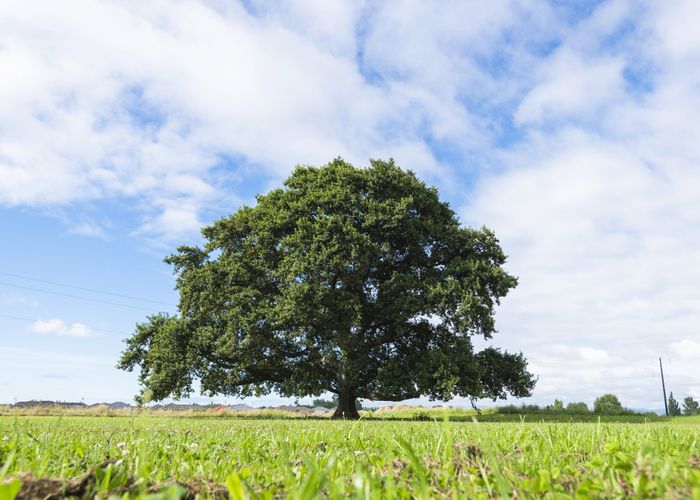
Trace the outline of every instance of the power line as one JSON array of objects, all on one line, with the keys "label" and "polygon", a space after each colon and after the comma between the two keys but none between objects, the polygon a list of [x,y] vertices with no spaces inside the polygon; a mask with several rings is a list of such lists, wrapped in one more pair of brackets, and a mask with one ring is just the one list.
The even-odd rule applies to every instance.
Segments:
[{"label": "power line", "polygon": [[138,306],[114,302],[81,296],[69,294],[53,291],[18,285],[4,282],[0,282],[0,285],[49,294],[82,300],[98,303],[141,310],[151,312],[157,312],[155,310]]},{"label": "power line", "polygon": [[[16,320],[25,321],[34,323],[40,321],[45,321],[45,320],[34,318],[35,319],[18,316],[2,314],[0,312],[0,317]],[[85,327],[92,331],[107,333],[125,336],[123,335],[130,335],[129,333],[118,331],[97,328],[93,328],[88,326]]]},{"label": "power line", "polygon": [[175,304],[168,303],[129,295],[117,293],[91,288],[84,287],[53,281],[41,279],[10,273],[0,271],[0,275],[38,282],[42,283],[55,285],[69,288],[107,295],[124,298],[146,302],[176,307]]}]

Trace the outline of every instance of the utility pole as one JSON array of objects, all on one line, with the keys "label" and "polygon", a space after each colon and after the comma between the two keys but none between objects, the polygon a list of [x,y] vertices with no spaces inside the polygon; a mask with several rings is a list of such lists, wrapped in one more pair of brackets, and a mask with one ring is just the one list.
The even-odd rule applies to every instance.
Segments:
[{"label": "utility pole", "polygon": [[661,357],[659,357],[659,361],[661,377],[663,393],[664,398],[665,410],[665,416],[669,416],[668,404],[667,401],[665,385],[663,370],[662,361]]}]

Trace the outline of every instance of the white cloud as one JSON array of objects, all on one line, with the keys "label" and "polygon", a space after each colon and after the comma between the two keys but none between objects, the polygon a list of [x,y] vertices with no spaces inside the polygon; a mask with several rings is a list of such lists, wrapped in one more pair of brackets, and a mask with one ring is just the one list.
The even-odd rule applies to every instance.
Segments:
[{"label": "white cloud", "polygon": [[[2,11],[4,42],[0,54],[0,71],[6,76],[0,89],[2,129],[0,144],[0,204],[46,206],[107,197],[139,197],[148,220],[173,219],[171,204],[179,204],[179,217],[194,223],[205,205],[214,205],[221,196],[210,171],[225,155],[252,161],[272,175],[287,171],[297,163],[320,163],[340,154],[363,161],[384,141],[375,135],[378,127],[398,118],[402,104],[364,82],[351,60],[332,54],[271,18],[256,19],[238,5],[219,12],[200,2],[135,4],[84,1],[67,8],[49,2],[28,7],[24,2],[3,2]],[[420,140],[409,130],[399,132],[390,142],[398,149]],[[147,222],[144,231],[154,229]]]},{"label": "white cloud", "polygon": [[[506,30],[523,37],[535,27],[553,24],[550,9],[540,2],[515,3],[499,1],[477,9],[458,1],[437,9],[422,2],[364,3],[288,1],[272,9],[262,4],[179,2],[77,1],[69,7],[50,2],[3,1],[0,12],[3,42],[0,53],[0,151],[0,205],[61,206],[92,200],[126,197],[135,199],[145,222],[137,233],[178,240],[198,226],[205,210],[230,209],[216,167],[226,162],[229,171],[243,164],[242,173],[280,178],[297,163],[321,164],[338,155],[363,165],[370,158],[394,156],[400,164],[430,179],[450,179],[454,174],[436,159],[429,141],[457,141],[461,147],[476,149],[489,142],[490,119],[471,112],[461,101],[467,96],[495,104],[514,97],[511,83],[501,84],[479,66],[479,58],[491,57]],[[174,204],[185,226],[172,225]],[[529,51],[518,48],[520,59],[527,59]]]},{"label": "white cloud", "polygon": [[671,346],[671,350],[679,356],[684,359],[697,361],[700,360],[700,342],[686,339],[681,341],[672,343]]},{"label": "white cloud", "polygon": [[95,223],[86,221],[70,227],[69,231],[74,234],[85,236],[101,238],[103,239],[107,236],[104,229],[99,225]]},{"label": "white cloud", "polygon": [[154,217],[147,218],[135,234],[141,234],[154,235],[163,239],[182,238],[197,231],[202,227],[202,223],[198,217],[196,208],[190,205],[175,206],[174,204],[166,203],[162,210]]},{"label": "white cloud", "polygon": [[524,98],[515,114],[516,123],[539,122],[573,116],[580,118],[596,116],[601,107],[624,97],[623,61],[612,58],[602,58],[595,60],[588,60],[566,48],[559,51],[551,59],[542,62],[544,75],[541,82]]},{"label": "white cloud", "polygon": [[579,355],[583,361],[593,364],[604,365],[616,364],[620,361],[620,358],[613,358],[607,351],[603,349],[585,347],[578,350]]},{"label": "white cloud", "polygon": [[67,323],[59,319],[51,319],[49,320],[38,320],[29,327],[30,331],[43,334],[47,334],[60,336],[77,337],[89,337],[93,335],[93,333],[86,325],[79,323]]},{"label": "white cloud", "polygon": [[252,2],[253,10],[283,25],[286,29],[302,35],[324,50],[341,57],[348,58],[354,58],[357,47],[356,32],[356,25],[362,13],[363,2],[349,2],[342,0],[286,0],[271,4],[261,1]]},{"label": "white cloud", "polygon": [[[440,2],[438,9],[434,3],[405,0],[383,2],[370,20],[361,64],[367,73],[379,75],[395,95],[400,96],[407,104],[405,118],[423,124],[437,141],[458,141],[461,149],[472,150],[488,147],[492,140],[489,131],[498,126],[492,122],[500,108],[512,100],[527,81],[526,75],[532,70],[533,55],[521,42],[536,44],[555,34],[561,25],[546,2],[532,1],[525,2],[493,1],[476,7],[468,2]],[[498,59],[493,68],[484,67],[482,61]],[[495,75],[499,70],[508,73],[506,77]]]}]

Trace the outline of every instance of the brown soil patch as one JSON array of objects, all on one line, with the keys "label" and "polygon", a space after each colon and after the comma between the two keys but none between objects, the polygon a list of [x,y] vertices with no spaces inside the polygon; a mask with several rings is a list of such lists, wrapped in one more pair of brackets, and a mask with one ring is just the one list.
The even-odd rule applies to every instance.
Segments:
[{"label": "brown soil patch", "polygon": [[[17,477],[21,482],[21,487],[16,500],[32,500],[36,499],[55,500],[66,498],[92,498],[95,494],[95,476],[94,469],[92,469],[81,476],[71,479],[49,478],[37,478],[30,474],[21,475]],[[197,482],[185,483],[174,482],[150,486],[146,491],[151,494],[161,492],[165,487],[174,486],[182,490],[182,499],[193,500],[202,495],[218,498],[228,498],[228,491],[224,485],[208,481]],[[135,481],[130,477],[125,485],[109,492],[112,495],[120,495],[134,491]]]},{"label": "brown soil patch", "polygon": [[[31,474],[20,475],[18,478],[21,482],[21,488],[16,498],[20,500],[25,499],[42,499],[49,500],[69,497],[74,497],[81,498],[86,495],[89,485],[95,483],[94,468],[84,474],[78,477],[70,479],[52,478],[36,478]],[[107,460],[97,467],[105,467],[114,461]]]},{"label": "brown soil patch", "polygon": [[186,500],[195,500],[198,496],[205,495],[208,497],[223,498],[229,498],[228,492],[225,486],[220,484],[208,481],[203,483],[178,483],[180,482],[168,483],[152,486],[146,491],[151,494],[160,492],[164,487],[171,486],[175,486],[180,488],[183,490],[183,494],[182,498]]},{"label": "brown soil patch", "polygon": [[17,499],[58,499],[66,497],[83,497],[86,492],[86,482],[82,477],[66,481],[59,479],[48,478],[44,479],[35,478],[30,475],[19,476],[22,485],[17,497]]}]

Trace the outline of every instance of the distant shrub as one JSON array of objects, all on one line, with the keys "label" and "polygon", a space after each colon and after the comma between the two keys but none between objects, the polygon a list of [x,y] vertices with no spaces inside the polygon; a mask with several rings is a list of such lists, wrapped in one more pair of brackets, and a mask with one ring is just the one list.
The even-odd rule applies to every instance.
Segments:
[{"label": "distant shrub", "polygon": [[564,410],[564,406],[563,401],[557,399],[556,398],[552,405],[549,406],[548,409],[555,412],[560,412]]},{"label": "distant shrub", "polygon": [[537,405],[533,404],[524,404],[520,406],[512,405],[508,405],[502,406],[497,408],[497,413],[510,414],[534,414],[549,413],[551,410],[547,407],[541,407]]},{"label": "distant shrub", "polygon": [[506,405],[498,407],[497,408],[497,413],[508,414],[518,414],[522,413],[521,408],[515,405]]},{"label": "distant shrub", "polygon": [[578,414],[584,414],[589,413],[589,409],[588,405],[584,402],[572,402],[567,405],[566,410],[567,413]]},{"label": "distant shrub", "polygon": [[594,413],[613,415],[620,415],[626,413],[634,413],[629,410],[625,410],[616,395],[609,393],[596,398],[594,405]]},{"label": "distant shrub", "polygon": [[430,414],[429,412],[423,411],[421,412],[417,412],[412,415],[412,420],[419,421],[429,421],[433,420],[433,418]]}]

